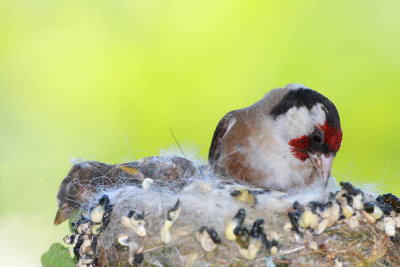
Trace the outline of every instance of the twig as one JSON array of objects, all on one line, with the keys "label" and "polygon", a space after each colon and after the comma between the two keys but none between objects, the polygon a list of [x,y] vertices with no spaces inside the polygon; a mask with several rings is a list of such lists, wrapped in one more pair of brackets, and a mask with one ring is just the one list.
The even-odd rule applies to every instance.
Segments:
[{"label": "twig", "polygon": [[161,246],[154,247],[143,251],[142,253],[145,253],[153,251],[161,248],[165,246],[163,245],[159,245]]},{"label": "twig", "polygon": [[279,255],[276,256],[281,256],[289,254],[296,252],[305,248],[305,246],[303,246],[293,249],[285,251],[283,251],[277,254]]}]

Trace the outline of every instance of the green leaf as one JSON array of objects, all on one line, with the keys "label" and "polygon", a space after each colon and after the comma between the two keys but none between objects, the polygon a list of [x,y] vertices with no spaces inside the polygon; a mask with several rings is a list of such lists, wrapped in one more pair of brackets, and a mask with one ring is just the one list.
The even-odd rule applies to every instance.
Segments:
[{"label": "green leaf", "polygon": [[75,233],[75,227],[71,225],[73,224],[71,223],[77,223],[80,217],[81,217],[81,213],[79,209],[74,209],[70,214],[68,222],[69,229],[72,235],[73,234]]},{"label": "green leaf", "polygon": [[50,246],[50,247],[48,251],[44,253],[41,257],[41,262],[43,267],[66,267],[70,266],[71,267],[76,266],[77,262],[76,258],[72,258],[69,252],[68,248],[59,243],[55,243]]}]

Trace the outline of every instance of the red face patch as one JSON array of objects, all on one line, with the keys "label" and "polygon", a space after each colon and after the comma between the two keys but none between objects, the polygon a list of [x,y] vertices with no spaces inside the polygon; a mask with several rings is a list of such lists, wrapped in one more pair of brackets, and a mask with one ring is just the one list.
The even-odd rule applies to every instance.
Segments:
[{"label": "red face patch", "polygon": [[324,139],[325,143],[329,145],[330,150],[334,152],[338,152],[340,148],[343,134],[341,128],[337,129],[334,127],[329,126],[326,121],[325,121],[324,125],[319,125],[318,128],[324,132]]},{"label": "red face patch", "polygon": [[289,142],[289,144],[291,147],[291,151],[294,156],[302,161],[305,161],[310,156],[305,152],[310,148],[309,137],[305,135],[299,138],[293,139]]},{"label": "red face patch", "polygon": [[[324,132],[324,141],[329,147],[330,151],[334,152],[338,152],[340,148],[343,134],[341,129],[337,129],[328,125],[326,121],[323,125],[318,125],[318,128]],[[310,148],[310,140],[308,136],[304,135],[304,136],[290,140],[289,144],[291,147],[291,151],[294,156],[302,161],[304,161],[310,157],[307,152]]]}]

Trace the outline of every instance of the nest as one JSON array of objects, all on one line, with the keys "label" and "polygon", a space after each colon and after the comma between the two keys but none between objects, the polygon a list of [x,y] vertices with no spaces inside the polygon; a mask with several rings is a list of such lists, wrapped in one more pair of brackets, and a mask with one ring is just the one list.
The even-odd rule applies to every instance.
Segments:
[{"label": "nest", "polygon": [[[65,242],[74,246],[74,252],[79,261],[77,266],[249,266],[343,266],[399,266],[400,262],[399,236],[400,218],[398,212],[400,201],[394,195],[383,195],[377,199],[346,183],[341,183],[342,190],[334,189],[329,192],[312,189],[300,194],[276,192],[228,181],[203,168],[197,175],[190,178],[186,177],[182,187],[171,189],[171,183],[166,184],[147,178],[138,178],[135,183],[122,184],[97,191],[81,206],[76,220],[72,220],[75,233],[65,238]],[[339,207],[336,216],[333,207]],[[324,220],[329,221],[326,225],[322,226]]]}]

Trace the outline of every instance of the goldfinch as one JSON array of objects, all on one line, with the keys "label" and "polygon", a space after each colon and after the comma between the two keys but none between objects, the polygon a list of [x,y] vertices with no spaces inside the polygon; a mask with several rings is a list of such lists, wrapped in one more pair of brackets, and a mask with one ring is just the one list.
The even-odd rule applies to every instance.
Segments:
[{"label": "goldfinch", "polygon": [[291,84],[283,88],[278,88],[267,93],[263,99],[248,107],[227,113],[220,121],[214,133],[209,152],[209,162],[215,171],[225,176],[231,177],[240,182],[247,182],[267,188],[285,191],[301,189],[312,184],[320,184],[323,188],[327,185],[333,160],[341,145],[342,133],[338,111],[332,102],[321,94],[302,85]]}]

